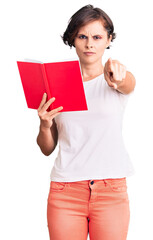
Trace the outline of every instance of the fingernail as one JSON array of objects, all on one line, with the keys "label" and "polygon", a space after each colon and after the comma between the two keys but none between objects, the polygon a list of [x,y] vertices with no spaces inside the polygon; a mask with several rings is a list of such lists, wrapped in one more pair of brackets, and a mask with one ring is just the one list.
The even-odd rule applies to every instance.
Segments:
[{"label": "fingernail", "polygon": [[114,84],[115,88],[116,90],[117,88],[117,84]]}]

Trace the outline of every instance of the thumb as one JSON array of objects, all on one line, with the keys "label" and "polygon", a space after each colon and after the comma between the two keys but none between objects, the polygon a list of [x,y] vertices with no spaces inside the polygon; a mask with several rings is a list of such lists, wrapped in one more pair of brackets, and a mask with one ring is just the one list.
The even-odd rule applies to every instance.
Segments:
[{"label": "thumb", "polygon": [[109,84],[109,86],[116,90],[117,88],[117,84],[110,81]]},{"label": "thumb", "polygon": [[116,89],[117,89],[117,84],[115,83],[111,83],[113,84],[113,88]]}]

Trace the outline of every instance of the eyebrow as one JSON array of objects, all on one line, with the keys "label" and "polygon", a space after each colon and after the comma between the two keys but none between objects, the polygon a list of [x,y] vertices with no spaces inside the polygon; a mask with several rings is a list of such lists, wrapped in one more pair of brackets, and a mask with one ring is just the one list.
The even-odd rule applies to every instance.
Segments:
[{"label": "eyebrow", "polygon": [[[92,36],[102,36],[100,37],[104,36],[100,34],[95,34]],[[86,34],[82,33],[78,33],[78,35],[82,35],[87,36]]]}]

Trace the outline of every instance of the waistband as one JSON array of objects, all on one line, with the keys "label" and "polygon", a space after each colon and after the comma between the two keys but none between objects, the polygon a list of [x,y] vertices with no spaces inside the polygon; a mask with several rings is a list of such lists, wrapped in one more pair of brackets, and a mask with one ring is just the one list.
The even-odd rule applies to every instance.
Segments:
[{"label": "waistband", "polygon": [[[94,183],[99,183],[101,182],[107,184],[108,182],[108,184],[113,182],[114,183],[118,183],[122,182],[126,183],[126,177],[122,177],[124,178],[116,178],[100,179],[95,179],[85,180],[70,182],[59,182],[64,184],[68,183],[66,184],[75,184],[73,185],[78,184],[83,185],[87,185],[91,184],[92,185]],[[56,184],[56,181],[52,181],[50,182],[55,182]]]}]

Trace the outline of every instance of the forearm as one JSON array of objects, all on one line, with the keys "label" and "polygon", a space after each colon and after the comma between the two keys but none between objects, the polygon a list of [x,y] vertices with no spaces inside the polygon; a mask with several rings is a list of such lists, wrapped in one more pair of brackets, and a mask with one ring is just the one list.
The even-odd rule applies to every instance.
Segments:
[{"label": "forearm", "polygon": [[117,91],[118,91],[124,94],[127,94],[133,91],[135,87],[136,83],[136,81],[134,77],[131,72],[128,72],[127,70],[126,75],[125,79],[124,79],[118,84]]},{"label": "forearm", "polygon": [[37,143],[39,146],[44,155],[48,156],[49,155],[52,153],[55,148],[55,144],[50,128],[41,127],[41,124],[40,126],[39,133],[37,137]]}]

